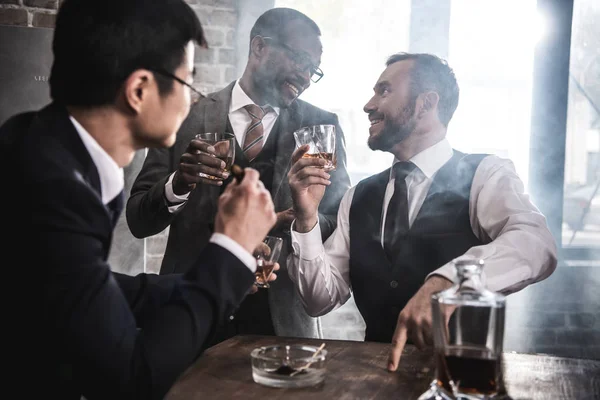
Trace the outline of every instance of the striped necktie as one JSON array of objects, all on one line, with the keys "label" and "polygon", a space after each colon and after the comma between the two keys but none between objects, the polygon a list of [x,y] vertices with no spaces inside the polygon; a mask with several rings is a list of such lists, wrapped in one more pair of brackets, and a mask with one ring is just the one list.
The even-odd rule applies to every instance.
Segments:
[{"label": "striped necktie", "polygon": [[243,150],[248,160],[251,162],[255,159],[262,149],[264,142],[264,134],[262,120],[267,111],[259,106],[253,104],[249,104],[244,107],[251,118],[251,122],[245,132],[243,144]]}]

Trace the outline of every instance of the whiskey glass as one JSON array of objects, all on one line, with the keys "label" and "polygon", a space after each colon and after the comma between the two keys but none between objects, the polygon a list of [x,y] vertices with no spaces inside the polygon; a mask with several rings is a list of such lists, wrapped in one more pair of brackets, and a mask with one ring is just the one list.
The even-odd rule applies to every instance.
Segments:
[{"label": "whiskey glass", "polygon": [[274,268],[275,264],[278,260],[282,247],[283,239],[275,236],[266,236],[262,243],[256,248],[253,254],[257,260],[257,268],[255,272],[255,285],[260,288],[270,288],[269,280]]},{"label": "whiskey glass", "polygon": [[[215,152],[214,156],[225,162],[224,172],[230,172],[230,171],[235,159],[235,146],[236,142],[235,135],[231,133],[200,133],[195,136],[195,138],[211,145],[215,148]],[[208,179],[217,180],[221,180],[222,178],[202,173],[199,173],[199,176]]]},{"label": "whiskey glass", "polygon": [[336,159],[335,154],[336,142],[335,125],[329,124],[317,125],[304,127],[294,132],[294,136],[296,145],[296,149],[303,145],[309,145],[309,150],[304,154],[303,158],[323,158],[328,163],[323,167],[327,171],[332,171],[336,169]]}]

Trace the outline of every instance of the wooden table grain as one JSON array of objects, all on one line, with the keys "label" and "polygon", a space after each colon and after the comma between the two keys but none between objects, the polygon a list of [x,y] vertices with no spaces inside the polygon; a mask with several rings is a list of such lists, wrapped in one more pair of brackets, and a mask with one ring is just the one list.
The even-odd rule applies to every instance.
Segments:
[{"label": "wooden table grain", "polygon": [[[390,344],[369,342],[291,338],[267,336],[240,335],[208,349],[178,380],[167,395],[165,400],[222,399],[283,399],[287,400],[306,399],[348,400],[361,399],[417,399],[426,389],[433,376],[434,366],[431,352],[421,351],[410,345],[405,348],[398,371],[392,374],[385,369]],[[505,382],[508,393],[512,399],[552,400],[600,400],[600,360],[575,359],[536,354],[504,353]],[[326,377],[323,383],[315,387],[295,389],[269,388],[255,383],[252,378],[250,352],[256,347],[278,344],[305,344],[319,346],[324,341],[328,352]]]}]

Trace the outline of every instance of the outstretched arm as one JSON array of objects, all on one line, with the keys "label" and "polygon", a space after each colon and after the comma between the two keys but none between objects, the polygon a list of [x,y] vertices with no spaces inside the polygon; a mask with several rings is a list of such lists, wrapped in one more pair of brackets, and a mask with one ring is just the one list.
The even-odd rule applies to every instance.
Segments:
[{"label": "outstretched arm", "polygon": [[[484,260],[483,279],[488,289],[508,294],[520,290],[529,285],[547,278],[557,267],[557,251],[555,242],[547,225],[546,220],[525,192],[523,183],[517,174],[511,161],[501,159],[495,156],[487,156],[479,165],[474,177],[470,197],[470,218],[473,231],[478,238],[486,244],[474,247],[458,258],[479,258]],[[428,275],[425,283],[400,313],[392,342],[392,349],[390,353],[388,369],[392,371],[396,370],[407,338],[411,338],[416,345],[423,347],[431,344],[431,316],[430,301],[432,293],[449,287],[455,279],[454,263],[450,262]]]}]

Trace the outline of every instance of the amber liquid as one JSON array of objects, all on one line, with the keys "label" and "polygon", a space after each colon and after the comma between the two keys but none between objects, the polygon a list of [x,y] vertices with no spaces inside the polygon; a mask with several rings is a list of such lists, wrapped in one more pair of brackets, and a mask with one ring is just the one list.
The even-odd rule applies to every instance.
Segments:
[{"label": "amber liquid", "polygon": [[255,274],[256,280],[256,284],[260,287],[269,287],[268,283],[268,279],[272,273],[275,263],[274,261],[270,261],[258,260],[257,264],[257,268]]},{"label": "amber liquid", "polygon": [[500,361],[489,350],[475,347],[461,347],[450,347],[446,349],[445,354],[439,355],[438,376],[438,380],[441,385],[447,389],[451,386],[460,393],[475,395],[492,395],[498,393],[499,389],[498,380],[500,370]]},{"label": "amber liquid", "polygon": [[230,172],[232,166],[234,161],[234,157],[227,156],[225,157],[219,157],[220,159],[224,161],[226,165],[225,166],[224,171],[229,172]]},{"label": "amber liquid", "polygon": [[[224,156],[226,157],[217,157],[225,162],[225,167],[223,170],[226,172],[230,172],[232,166],[234,161],[234,157]],[[220,178],[215,176],[209,175],[206,176],[207,179],[216,180],[223,180]]]},{"label": "amber liquid", "polygon": [[307,153],[303,155],[303,158],[321,158],[327,161],[327,163],[324,167],[325,170],[330,171],[335,170],[337,165],[336,164],[337,161],[335,155],[332,153],[322,152],[318,152],[320,153],[311,153],[309,154]]}]

